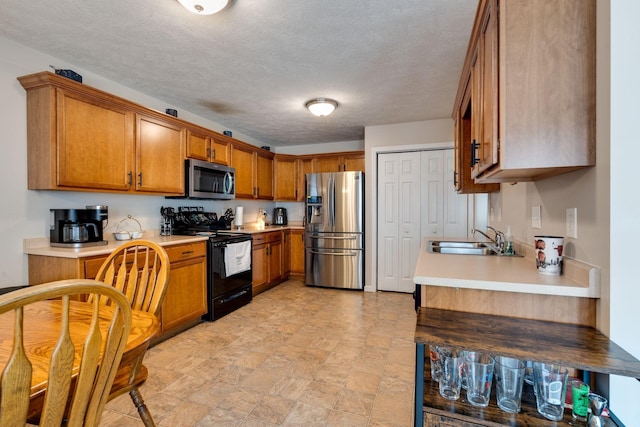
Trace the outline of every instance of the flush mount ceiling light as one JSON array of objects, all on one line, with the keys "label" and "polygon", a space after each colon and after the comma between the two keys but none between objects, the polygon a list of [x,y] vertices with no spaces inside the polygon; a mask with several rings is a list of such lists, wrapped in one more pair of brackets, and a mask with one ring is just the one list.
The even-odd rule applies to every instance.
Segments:
[{"label": "flush mount ceiling light", "polygon": [[327,98],[317,98],[309,101],[304,105],[308,108],[310,112],[316,116],[327,116],[331,114],[335,109],[338,105],[337,101]]},{"label": "flush mount ceiling light", "polygon": [[186,9],[193,13],[201,15],[207,15],[214,14],[220,11],[226,7],[230,0],[178,0]]}]

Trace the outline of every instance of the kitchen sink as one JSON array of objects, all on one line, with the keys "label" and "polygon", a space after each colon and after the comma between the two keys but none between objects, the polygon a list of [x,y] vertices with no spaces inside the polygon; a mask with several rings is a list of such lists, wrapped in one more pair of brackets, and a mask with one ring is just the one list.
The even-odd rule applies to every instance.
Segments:
[{"label": "kitchen sink", "polygon": [[[432,253],[449,254],[472,255],[482,255],[486,256],[493,255],[506,256],[493,250],[491,243],[487,242],[465,241],[444,241],[432,240],[427,242],[427,251]],[[522,256],[517,254],[516,254],[508,256]]]},{"label": "kitchen sink", "polygon": [[474,255],[495,255],[496,253],[489,247],[487,245],[480,242],[462,241],[429,241],[427,245],[427,251],[434,253],[449,254]]}]

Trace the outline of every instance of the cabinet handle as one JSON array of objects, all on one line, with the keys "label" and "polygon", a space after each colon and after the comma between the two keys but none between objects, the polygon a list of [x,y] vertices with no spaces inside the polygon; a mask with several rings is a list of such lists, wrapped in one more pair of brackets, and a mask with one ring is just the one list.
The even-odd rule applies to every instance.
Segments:
[{"label": "cabinet handle", "polygon": [[208,148],[206,150],[206,156],[207,158],[211,158],[211,150],[212,149]]},{"label": "cabinet handle", "polygon": [[211,150],[212,153],[211,158],[214,159],[216,158],[216,150],[214,149]]},{"label": "cabinet handle", "polygon": [[139,184],[140,188],[142,185],[142,172],[138,174],[139,180],[138,186]]},{"label": "cabinet handle", "polygon": [[182,256],[187,256],[195,252],[192,250],[189,251],[184,251],[182,252]]},{"label": "cabinet handle", "polygon": [[453,175],[454,187],[457,187],[458,183],[457,178],[458,173],[457,171],[453,171]]},{"label": "cabinet handle", "polygon": [[131,187],[133,184],[133,177],[132,177],[133,175],[131,170],[128,174],[129,179],[128,181],[128,185]]},{"label": "cabinet handle", "polygon": [[476,157],[476,152],[480,145],[481,144],[477,143],[475,139],[471,142],[471,162],[470,166],[473,168],[478,162],[479,164],[479,158]]}]

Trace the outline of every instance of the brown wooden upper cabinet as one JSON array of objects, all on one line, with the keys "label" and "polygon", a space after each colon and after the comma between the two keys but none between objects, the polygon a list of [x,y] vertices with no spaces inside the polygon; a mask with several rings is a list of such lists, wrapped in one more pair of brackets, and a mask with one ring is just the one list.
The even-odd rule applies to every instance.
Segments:
[{"label": "brown wooden upper cabinet", "polygon": [[261,149],[253,148],[247,144],[231,143],[231,166],[235,168],[236,190],[236,198],[274,200],[273,183],[274,171],[273,162],[274,154]]},{"label": "brown wooden upper cabinet", "polygon": [[321,154],[317,154],[313,156],[314,160],[313,165],[313,172],[326,172],[349,171],[364,171],[364,152],[356,152],[333,153]]},{"label": "brown wooden upper cabinet", "polygon": [[559,2],[552,0],[522,1],[480,0],[454,107],[457,165],[456,178],[461,192],[473,192],[477,190],[464,188],[465,169],[471,169],[471,177],[477,183],[497,183],[535,180],[595,165],[595,35],[596,25],[595,0],[570,0]]},{"label": "brown wooden upper cabinet", "polygon": [[169,195],[178,195],[184,193],[184,133],[180,122],[162,114],[93,88],[49,72],[42,72],[17,78],[27,92],[28,189],[121,192],[134,192]]},{"label": "brown wooden upper cabinet", "polygon": [[225,165],[229,165],[230,155],[230,143],[226,136],[210,132],[188,129],[186,130],[187,147],[187,157]]},{"label": "brown wooden upper cabinet", "polygon": [[291,155],[276,154],[274,160],[274,175],[275,199],[282,201],[297,201],[299,188],[298,183],[299,165],[300,161],[297,156]]},{"label": "brown wooden upper cabinet", "polygon": [[274,168],[275,184],[275,199],[285,201],[303,201],[305,196],[305,174],[310,173],[345,171],[364,171],[365,166],[364,155],[364,151],[329,153],[297,156],[292,155],[276,154]]}]

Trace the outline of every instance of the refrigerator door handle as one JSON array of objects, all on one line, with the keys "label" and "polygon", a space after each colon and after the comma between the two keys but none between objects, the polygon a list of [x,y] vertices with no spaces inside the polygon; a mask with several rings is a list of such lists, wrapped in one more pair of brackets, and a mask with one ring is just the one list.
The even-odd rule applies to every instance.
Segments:
[{"label": "refrigerator door handle", "polygon": [[328,211],[329,219],[329,225],[333,231],[335,224],[335,206],[336,202],[335,197],[336,197],[335,192],[335,178],[332,174],[328,181],[329,187],[328,191],[329,193],[329,204],[328,208],[329,212]]},{"label": "refrigerator door handle", "polygon": [[355,256],[359,255],[355,252],[325,252],[309,250],[308,253],[313,254],[321,255],[336,256]]},{"label": "refrigerator door handle", "polygon": [[320,236],[311,235],[310,238],[314,239],[318,239],[337,240],[356,240],[357,238],[357,236],[340,237]]}]

